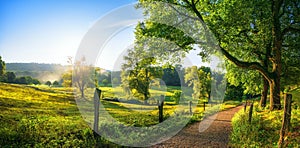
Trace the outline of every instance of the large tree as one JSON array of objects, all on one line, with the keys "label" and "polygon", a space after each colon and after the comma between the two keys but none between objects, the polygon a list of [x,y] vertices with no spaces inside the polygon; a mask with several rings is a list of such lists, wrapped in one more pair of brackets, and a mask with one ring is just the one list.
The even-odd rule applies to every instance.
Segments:
[{"label": "large tree", "polygon": [[127,54],[129,55],[124,57],[125,61],[122,66],[122,77],[123,87],[126,92],[130,92],[128,91],[129,89],[132,94],[132,92],[136,92],[143,95],[143,99],[146,104],[150,96],[150,92],[149,90],[151,81],[156,78],[161,78],[163,73],[162,68],[153,65],[157,64],[156,63],[156,59],[153,57],[144,57],[139,55],[143,54],[134,50],[132,50]]},{"label": "large tree", "polygon": [[[150,96],[149,90],[150,88],[150,83],[154,82],[154,79],[159,78],[157,79],[162,79],[163,73],[163,67],[173,67],[172,65],[179,64],[181,62],[179,57],[182,57],[183,52],[166,52],[165,49],[173,49],[179,46],[158,36],[149,37],[144,36],[145,26],[147,26],[143,23],[139,23],[136,27],[135,34],[135,46],[127,51],[127,56],[124,57],[124,62],[122,66],[122,72],[121,76],[122,80],[122,85],[124,90],[127,94],[131,94],[132,92],[136,92],[143,95],[143,98],[146,102]],[[146,25],[154,25],[150,23]]]},{"label": "large tree", "polygon": [[[182,22],[189,19],[199,20],[202,24],[202,28],[198,28],[205,32],[206,44],[212,45],[209,41],[214,40],[208,35],[210,30],[216,38],[217,44],[213,45],[220,50],[227,59],[238,67],[258,71],[264,78],[264,82],[268,82],[270,89],[270,109],[280,109],[280,82],[282,74],[283,44],[292,40],[299,40],[299,1],[295,0],[284,1],[282,0],[263,1],[231,0],[216,1],[212,0],[173,0],[163,1],[174,5],[165,5],[165,7],[170,7],[173,12],[163,11],[156,3],[149,4],[150,0],[140,0],[139,6],[145,8],[147,14],[150,15],[150,19],[155,17],[157,21],[175,15],[179,16],[175,23]],[[203,52],[199,55],[204,55],[209,52],[210,48],[202,48]],[[289,47],[285,47],[288,55],[293,54]],[[183,45],[188,45],[199,42],[194,40]],[[171,39],[172,35],[166,35],[159,33],[166,38]],[[197,29],[196,25],[191,25],[189,29]],[[159,8],[162,12],[158,12]],[[156,30],[152,28],[150,31]],[[293,39],[289,38],[292,35]],[[299,48],[300,45],[295,46]]]}]

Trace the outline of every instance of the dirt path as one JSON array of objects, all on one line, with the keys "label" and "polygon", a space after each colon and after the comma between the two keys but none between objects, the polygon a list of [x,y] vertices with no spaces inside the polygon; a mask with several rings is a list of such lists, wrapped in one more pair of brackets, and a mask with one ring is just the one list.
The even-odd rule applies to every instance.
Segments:
[{"label": "dirt path", "polygon": [[[231,124],[231,120],[233,116],[236,112],[242,108],[242,106],[238,106],[238,107],[230,109],[226,111],[219,112],[218,114],[211,116],[200,122],[195,123],[188,126],[182,130],[175,136],[170,139],[152,147],[156,148],[160,148],[179,147],[197,147],[195,148],[204,147],[227,147],[227,144],[229,140],[229,136],[232,129]],[[202,125],[209,124],[210,122],[211,124],[207,129],[205,128],[201,129],[201,127],[207,127]],[[198,132],[201,131],[203,132]]]}]

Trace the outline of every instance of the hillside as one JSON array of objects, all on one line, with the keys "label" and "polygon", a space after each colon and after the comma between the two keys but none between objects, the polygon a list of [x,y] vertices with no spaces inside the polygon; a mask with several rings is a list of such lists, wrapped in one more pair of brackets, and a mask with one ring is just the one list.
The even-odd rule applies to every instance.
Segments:
[{"label": "hillside", "polygon": [[61,76],[65,71],[69,69],[68,66],[64,66],[59,64],[49,64],[31,63],[6,63],[6,70],[14,72],[16,75],[17,76],[30,76],[34,78],[38,79],[43,82],[48,81],[52,81],[59,80]]}]

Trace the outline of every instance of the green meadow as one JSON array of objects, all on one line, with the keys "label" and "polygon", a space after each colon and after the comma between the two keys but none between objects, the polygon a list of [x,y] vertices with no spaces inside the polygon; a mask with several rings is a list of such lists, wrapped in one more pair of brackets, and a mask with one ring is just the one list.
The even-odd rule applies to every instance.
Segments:
[{"label": "green meadow", "polygon": [[[84,119],[80,113],[75,100],[76,92],[74,95],[74,89],[70,88],[41,86],[23,85],[0,83],[0,143],[1,147],[88,147],[95,146],[97,141],[103,145],[116,147],[119,146],[102,138],[94,137],[93,130],[87,125],[92,125],[93,122],[92,115]],[[158,109],[154,102],[148,105],[109,101],[105,100],[101,100],[101,104],[104,106],[106,111],[119,122],[127,126],[142,127],[146,127],[158,124]],[[176,105],[172,99],[174,91],[180,89],[177,87],[170,87],[165,94],[166,98],[164,109],[164,118],[166,119],[177,114],[175,110],[182,107],[180,105]],[[202,103],[193,108],[193,115],[189,123],[201,120],[205,116]],[[115,96],[121,89],[119,88],[101,87],[104,97],[111,98]],[[239,102],[228,102],[221,105],[221,109],[225,109],[233,107],[239,104]],[[220,109],[215,106],[206,106],[207,115],[211,114]],[[86,89],[87,98],[93,98],[93,89]],[[105,128],[113,129],[112,125],[103,125],[100,123],[100,129]],[[164,93],[155,90],[151,90],[153,94],[159,94]],[[188,108],[182,112],[189,112]],[[101,122],[101,109],[100,111],[100,120]],[[85,100],[88,102],[92,100]]]}]

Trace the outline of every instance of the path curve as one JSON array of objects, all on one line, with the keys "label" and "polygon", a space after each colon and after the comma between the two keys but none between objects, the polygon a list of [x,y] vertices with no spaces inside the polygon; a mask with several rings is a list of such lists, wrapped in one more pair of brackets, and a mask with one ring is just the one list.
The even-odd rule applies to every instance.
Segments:
[{"label": "path curve", "polygon": [[[239,106],[225,111],[220,112],[207,118],[200,122],[197,122],[187,126],[176,135],[170,139],[159,144],[152,146],[153,148],[186,147],[193,147],[197,148],[202,147],[227,147],[227,145],[229,141],[229,137],[232,129],[231,124],[231,120],[235,113],[240,110],[243,106]],[[199,127],[200,123],[203,124],[208,123],[212,120],[213,120],[212,124],[205,130],[203,132],[199,132]]]}]

